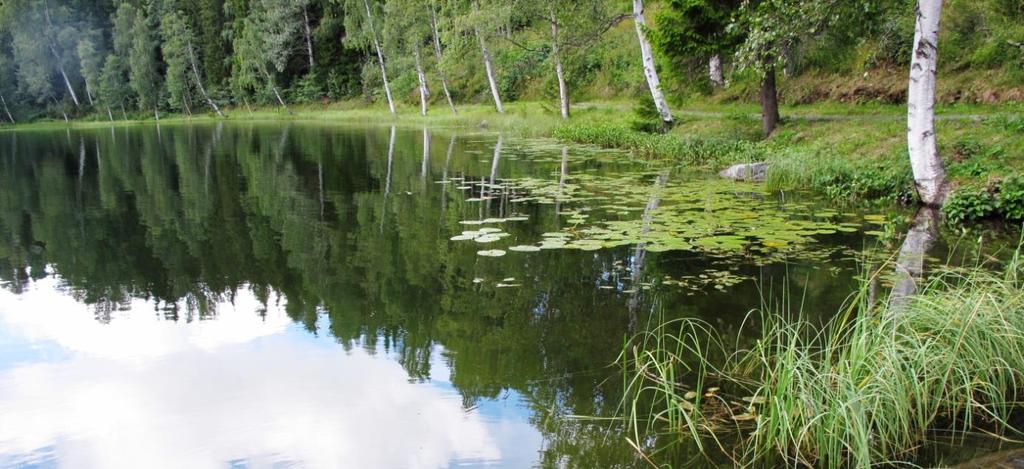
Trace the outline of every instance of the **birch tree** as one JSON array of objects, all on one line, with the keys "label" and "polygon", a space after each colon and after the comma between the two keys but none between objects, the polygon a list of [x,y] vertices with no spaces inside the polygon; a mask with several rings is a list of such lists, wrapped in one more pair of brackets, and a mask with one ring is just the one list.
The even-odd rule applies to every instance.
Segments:
[{"label": "birch tree", "polygon": [[81,74],[85,82],[86,91],[91,105],[96,106],[93,97],[93,90],[97,91],[103,63],[102,54],[96,47],[94,41],[90,38],[85,38],[77,44],[76,50],[81,68]]},{"label": "birch tree", "polygon": [[47,0],[43,0],[43,13],[45,22],[44,27],[44,35],[43,40],[51,53],[53,58],[53,63],[59,72],[70,96],[76,107],[80,107],[80,103],[70,79],[67,70],[68,57],[71,47],[64,41],[60,39],[68,37],[54,23]]},{"label": "birch tree", "polygon": [[378,0],[345,0],[345,9],[346,13],[344,22],[346,34],[346,42],[357,47],[372,47],[375,53],[379,67],[389,111],[394,115],[396,111],[386,67],[385,56],[382,49],[381,40],[374,22],[374,16],[380,12],[382,5]]},{"label": "birch tree", "polygon": [[504,108],[494,66],[489,42],[496,37],[499,27],[507,24],[511,9],[511,2],[507,2],[495,0],[458,0],[452,2],[451,14],[453,15],[453,29],[450,33],[450,38],[455,41],[461,42],[470,38],[480,50],[490,91],[496,110],[500,113],[504,113]]},{"label": "birch tree", "polygon": [[385,41],[385,46],[389,52],[400,54],[408,54],[413,57],[420,103],[421,115],[427,115],[430,92],[423,66],[422,51],[428,42],[431,32],[430,24],[425,22],[423,16],[407,14],[411,11],[424,11],[429,5],[423,0],[390,0],[385,7],[385,16],[390,20],[385,23],[383,34]]},{"label": "birch tree", "polygon": [[930,206],[939,206],[944,203],[949,191],[944,166],[938,152],[934,121],[935,90],[937,74],[938,39],[942,0],[919,0],[916,9],[915,31],[909,78],[908,95],[908,148],[916,189],[923,204]]},{"label": "birch tree", "polygon": [[442,88],[448,104],[453,113],[458,114],[449,90],[447,75],[442,64],[443,60],[443,53],[441,44],[436,11],[436,0],[429,0],[428,6],[431,18],[432,38],[438,74],[442,84]]},{"label": "birch tree", "polygon": [[236,35],[233,45],[235,53],[233,58],[232,81],[235,88],[240,90],[257,89],[262,84],[271,90],[279,105],[288,112],[288,108],[276,84],[275,74],[284,72],[290,57],[296,49],[295,45],[300,25],[296,19],[301,10],[291,2],[284,4],[279,0],[261,0],[243,21],[241,34]]},{"label": "birch tree", "polygon": [[190,79],[208,106],[212,108],[218,116],[225,117],[218,105],[211,99],[204,86],[195,48],[195,38],[190,28],[180,13],[172,11],[163,17],[161,23],[161,31],[163,39],[162,50],[167,67],[168,87],[173,99],[187,106],[189,83]]},{"label": "birch tree", "polygon": [[661,118],[664,129],[670,128],[674,123],[672,115],[662,90],[651,45],[646,35],[646,22],[644,14],[643,0],[633,0],[633,17],[640,47],[644,74],[656,108]]}]

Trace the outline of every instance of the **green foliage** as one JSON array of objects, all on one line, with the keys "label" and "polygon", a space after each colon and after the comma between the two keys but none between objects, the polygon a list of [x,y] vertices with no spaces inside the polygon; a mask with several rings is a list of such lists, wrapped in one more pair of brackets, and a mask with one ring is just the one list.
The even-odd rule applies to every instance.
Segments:
[{"label": "green foliage", "polygon": [[988,188],[968,187],[962,187],[953,192],[941,210],[949,223],[957,225],[989,218],[995,215],[998,209],[998,201],[996,197]]},{"label": "green foliage", "polygon": [[[638,448],[652,442],[683,441],[707,453],[722,447],[738,466],[779,466],[796,462],[815,467],[872,467],[895,462],[935,427],[962,436],[982,425],[1007,433],[1017,430],[1010,419],[1024,371],[1024,290],[1018,252],[1003,274],[994,274],[980,267],[965,272],[950,270],[932,276],[918,293],[897,306],[874,302],[871,292],[883,270],[873,272],[849,304],[825,328],[791,317],[798,312],[787,311],[788,300],[781,300],[781,311],[770,309],[777,301],[764,299],[760,319],[760,339],[748,349],[719,333],[717,326],[689,318],[666,322],[639,334],[624,345],[619,361],[623,368],[624,399],[620,407],[630,426],[630,438]],[[664,443],[650,449],[655,455],[666,449]],[[674,438],[653,438],[666,432]],[[722,444],[737,441],[737,448]]]},{"label": "green foliage", "polygon": [[128,58],[129,82],[134,93],[138,100],[138,109],[148,110],[157,108],[161,102],[160,97],[161,83],[156,55],[159,42],[146,15],[138,11],[128,3],[123,3],[118,11],[118,18],[123,14],[127,18],[131,18],[132,27],[130,31],[131,47]]},{"label": "green foliage", "polygon": [[[169,103],[174,107],[187,107],[192,95],[191,64],[194,52],[192,46],[194,39],[191,29],[179,12],[170,12],[161,19],[160,29],[162,38],[162,55],[167,66],[166,71],[166,84],[169,95]],[[141,99],[142,93],[139,93]]]}]

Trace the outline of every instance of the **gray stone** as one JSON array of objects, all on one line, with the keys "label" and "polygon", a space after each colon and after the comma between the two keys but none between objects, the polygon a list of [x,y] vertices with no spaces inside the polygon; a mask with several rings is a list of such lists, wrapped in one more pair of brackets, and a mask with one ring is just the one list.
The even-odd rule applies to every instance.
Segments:
[{"label": "gray stone", "polygon": [[747,164],[737,164],[723,170],[719,174],[721,177],[739,181],[765,182],[769,165],[764,162],[756,162]]}]

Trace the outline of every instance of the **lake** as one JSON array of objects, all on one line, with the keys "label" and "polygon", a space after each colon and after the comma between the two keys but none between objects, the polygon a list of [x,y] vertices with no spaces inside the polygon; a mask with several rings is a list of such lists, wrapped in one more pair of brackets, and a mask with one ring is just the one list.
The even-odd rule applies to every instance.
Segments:
[{"label": "lake", "polygon": [[623,375],[615,362],[628,338],[666,317],[702,318],[724,334],[753,339],[743,321],[764,302],[785,302],[811,319],[826,321],[858,286],[864,268],[893,254],[911,213],[902,210],[831,206],[812,194],[769,193],[758,185],[720,180],[703,173],[631,161],[622,153],[457,129],[253,122],[0,132],[0,467],[641,467],[646,465],[626,442],[618,421]]}]

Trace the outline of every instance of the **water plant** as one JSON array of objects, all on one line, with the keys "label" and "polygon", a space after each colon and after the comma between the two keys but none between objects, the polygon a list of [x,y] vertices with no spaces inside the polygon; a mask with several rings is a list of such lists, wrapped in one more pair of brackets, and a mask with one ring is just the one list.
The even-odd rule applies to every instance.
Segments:
[{"label": "water plant", "polygon": [[894,307],[874,300],[872,284],[882,271],[875,271],[839,314],[823,328],[798,319],[787,319],[785,306],[762,305],[759,316],[760,338],[751,344],[728,344],[712,325],[692,319],[679,319],[658,324],[627,342],[620,357],[625,393],[622,407],[633,446],[650,458],[683,441],[708,454],[722,452],[743,466],[768,463],[818,467],[866,467],[907,459],[932,430],[944,430],[962,436],[977,428],[996,433],[1015,432],[1008,418],[1024,388],[1024,285],[1019,250],[1001,274],[984,268],[943,270],[924,283],[918,295]]}]

